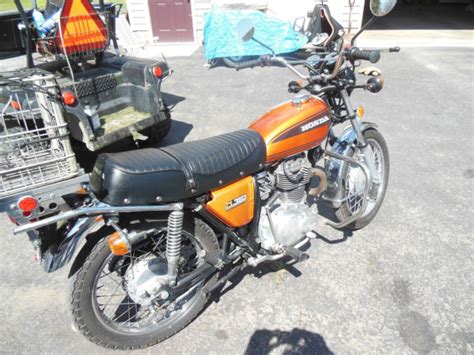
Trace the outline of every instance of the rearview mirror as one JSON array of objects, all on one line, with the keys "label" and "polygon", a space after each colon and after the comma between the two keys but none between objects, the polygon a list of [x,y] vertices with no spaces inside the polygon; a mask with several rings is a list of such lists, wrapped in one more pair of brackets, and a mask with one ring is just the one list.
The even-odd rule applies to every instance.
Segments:
[{"label": "rearview mirror", "polygon": [[236,30],[237,33],[240,39],[245,42],[249,41],[254,36],[255,28],[251,19],[245,18],[247,19],[242,19],[238,24]]},{"label": "rearview mirror", "polygon": [[395,6],[397,2],[397,0],[370,0],[370,9],[372,13],[374,16],[381,17],[386,15],[392,11]]}]

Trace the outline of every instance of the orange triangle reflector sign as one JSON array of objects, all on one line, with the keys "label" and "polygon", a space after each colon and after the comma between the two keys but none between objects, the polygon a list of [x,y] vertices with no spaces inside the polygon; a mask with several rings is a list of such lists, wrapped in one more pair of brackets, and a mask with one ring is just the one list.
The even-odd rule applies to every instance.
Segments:
[{"label": "orange triangle reflector sign", "polygon": [[104,51],[106,47],[108,34],[105,26],[101,19],[89,1],[90,0],[66,0],[61,13],[60,24],[60,28],[57,32],[56,36],[57,44],[61,49],[65,55],[84,55]]}]

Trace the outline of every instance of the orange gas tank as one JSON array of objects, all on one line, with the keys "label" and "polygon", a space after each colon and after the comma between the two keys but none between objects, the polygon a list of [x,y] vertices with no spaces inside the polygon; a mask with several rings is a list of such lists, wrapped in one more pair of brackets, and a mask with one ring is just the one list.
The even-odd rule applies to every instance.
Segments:
[{"label": "orange gas tank", "polygon": [[330,122],[328,107],[323,100],[316,97],[308,96],[301,96],[282,104],[274,108],[252,123],[249,127],[259,132],[266,142],[267,148],[267,163],[271,162],[299,153],[317,146],[326,138],[329,132]]}]

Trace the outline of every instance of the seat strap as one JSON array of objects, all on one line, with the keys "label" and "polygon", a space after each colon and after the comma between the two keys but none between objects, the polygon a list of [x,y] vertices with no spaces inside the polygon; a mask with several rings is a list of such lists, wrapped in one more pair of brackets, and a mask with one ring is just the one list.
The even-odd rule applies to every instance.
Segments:
[{"label": "seat strap", "polygon": [[174,156],[174,155],[163,149],[160,150],[177,162],[184,173],[186,177],[186,188],[188,192],[188,193],[193,194],[196,192],[197,186],[192,173],[188,166],[180,159]]}]

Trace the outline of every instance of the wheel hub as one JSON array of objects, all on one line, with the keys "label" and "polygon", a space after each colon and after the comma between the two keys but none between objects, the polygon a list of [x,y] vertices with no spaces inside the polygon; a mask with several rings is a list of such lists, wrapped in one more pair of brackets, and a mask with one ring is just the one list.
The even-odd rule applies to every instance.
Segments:
[{"label": "wheel hub", "polygon": [[356,195],[362,194],[364,190],[366,182],[366,180],[365,176],[363,172],[360,168],[355,168],[351,167],[350,170],[348,182],[348,185],[350,193]]},{"label": "wheel hub", "polygon": [[169,298],[170,294],[170,289],[168,288],[167,261],[163,258],[154,256],[150,256],[135,263],[130,267],[127,270],[124,277],[125,281],[125,289],[132,300],[137,303],[144,306],[150,305],[154,300],[158,298],[162,300]]}]

